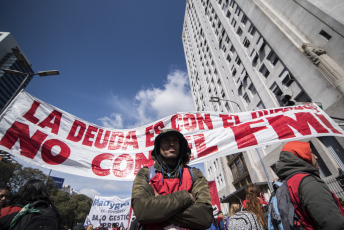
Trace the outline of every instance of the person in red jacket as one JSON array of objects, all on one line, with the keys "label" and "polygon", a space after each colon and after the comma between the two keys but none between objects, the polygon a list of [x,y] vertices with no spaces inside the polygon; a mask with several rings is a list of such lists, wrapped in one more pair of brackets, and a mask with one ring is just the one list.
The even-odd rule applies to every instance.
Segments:
[{"label": "person in red jacket", "polygon": [[317,157],[312,153],[309,142],[294,141],[285,144],[280,155],[279,161],[276,164],[275,173],[282,181],[289,176],[292,175],[287,181],[288,187],[292,202],[294,205],[295,211],[299,218],[300,223],[303,229],[329,229],[333,230],[338,229],[344,229],[344,219],[342,209],[340,209],[338,200],[330,190],[323,180],[320,179],[319,172],[319,167],[317,161]]},{"label": "person in red jacket", "polygon": [[144,167],[139,170],[134,180],[132,192],[132,206],[136,217],[139,223],[147,229],[153,230],[170,229],[174,228],[177,229],[185,228],[190,229],[205,229],[210,227],[213,218],[211,198],[207,181],[200,170],[195,168],[191,168],[187,166],[191,156],[191,152],[186,139],[179,131],[172,129],[166,129],[161,131],[154,141],[154,148],[151,154],[154,161],[154,166],[150,168]]}]

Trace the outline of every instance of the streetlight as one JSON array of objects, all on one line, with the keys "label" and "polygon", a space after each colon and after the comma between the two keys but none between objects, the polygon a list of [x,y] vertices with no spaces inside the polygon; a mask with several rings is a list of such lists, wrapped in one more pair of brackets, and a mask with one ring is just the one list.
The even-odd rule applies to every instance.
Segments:
[{"label": "streetlight", "polygon": [[[255,148],[256,151],[259,158],[260,162],[262,166],[267,179],[270,190],[273,191],[273,187],[268,174],[264,163],[262,159],[261,154],[259,148]],[[240,111],[241,112],[242,112],[241,108],[237,102],[225,99],[224,99],[214,96],[213,95],[209,101],[210,102],[220,102],[220,100],[227,101],[234,103],[237,105]]]},{"label": "streetlight", "polygon": [[221,101],[219,100],[227,101],[231,102],[237,105],[239,109],[240,112],[242,112],[241,108],[240,106],[237,102],[226,99],[224,99],[214,96],[213,95],[209,101],[210,102],[217,102],[217,103]]},{"label": "streetlight", "polygon": [[41,77],[53,75],[59,75],[59,71],[58,70],[42,71],[35,73],[26,73],[16,70],[10,69],[6,69],[2,68],[2,69],[5,73],[12,74],[18,76],[25,76],[25,78],[24,79],[16,90],[11,97],[7,102],[2,109],[0,113],[0,117],[1,117],[3,113],[9,105],[17,95],[23,88],[26,83],[29,79],[31,77],[35,75],[37,75]]}]

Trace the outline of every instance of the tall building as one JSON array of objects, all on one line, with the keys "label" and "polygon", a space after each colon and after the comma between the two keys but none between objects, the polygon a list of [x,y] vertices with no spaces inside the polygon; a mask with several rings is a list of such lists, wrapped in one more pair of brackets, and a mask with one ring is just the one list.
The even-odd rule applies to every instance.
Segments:
[{"label": "tall building", "polygon": [[[344,5],[341,0],[203,0],[187,0],[182,37],[193,99],[197,111],[218,111],[231,113],[292,105],[296,103],[309,102],[318,102],[326,112],[337,121],[343,123],[344,111],[344,17]],[[244,186],[251,182],[261,185],[262,190],[267,192],[267,176],[271,180],[277,177],[271,168],[278,159],[282,145],[274,145],[259,149],[267,173],[265,173],[256,150],[234,154],[205,163],[206,176],[208,180],[215,180],[222,203],[238,202],[238,197],[242,199]],[[310,142],[313,152],[319,157],[320,173],[323,178],[339,197],[344,198],[344,194],[336,179],[340,173],[339,169],[344,170],[344,138],[328,137],[321,137],[305,140]],[[221,208],[228,210],[228,203]]]},{"label": "tall building", "polygon": [[[33,73],[30,62],[26,58],[22,53],[17,43],[11,34],[7,32],[0,32],[0,112],[21,84],[25,80],[25,75],[17,75],[6,73],[1,69],[11,69],[20,71],[26,73]],[[24,87],[27,85],[33,76],[31,76],[25,84]]]}]

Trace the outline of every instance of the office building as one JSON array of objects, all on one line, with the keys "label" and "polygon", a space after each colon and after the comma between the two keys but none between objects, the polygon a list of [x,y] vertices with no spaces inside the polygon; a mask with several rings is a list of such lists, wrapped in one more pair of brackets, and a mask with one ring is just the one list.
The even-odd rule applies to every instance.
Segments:
[{"label": "office building", "polygon": [[[182,37],[192,93],[196,111],[215,111],[232,113],[292,105],[296,103],[316,102],[337,122],[342,124],[344,115],[344,15],[344,5],[341,0],[235,0],[187,0]],[[238,202],[238,197],[242,198],[244,186],[251,182],[259,184],[264,192],[267,192],[267,174],[271,181],[276,177],[271,168],[278,159],[282,145],[271,145],[259,150],[268,174],[265,173],[256,150],[239,153],[204,163],[207,179],[216,181],[220,199],[224,203]],[[314,154],[318,155],[321,175],[338,197],[344,198],[344,194],[336,179],[344,167],[344,138],[330,137],[321,137],[309,140]],[[228,210],[228,203],[221,208]]]},{"label": "office building", "polygon": [[[31,65],[27,59],[20,50],[19,46],[11,34],[7,32],[0,32],[0,112],[24,80],[26,76],[24,75],[18,75],[6,73],[1,69],[11,69],[20,71],[26,73],[33,73]],[[25,84],[24,87],[28,84],[32,77],[32,75]]]}]

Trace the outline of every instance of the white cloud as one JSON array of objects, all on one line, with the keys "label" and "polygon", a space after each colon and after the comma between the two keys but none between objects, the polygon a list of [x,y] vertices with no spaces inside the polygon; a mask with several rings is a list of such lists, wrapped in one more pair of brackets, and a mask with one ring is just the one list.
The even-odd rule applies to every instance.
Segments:
[{"label": "white cloud", "polygon": [[122,99],[115,95],[111,97],[112,104],[117,112],[110,115],[110,117],[103,117],[99,119],[103,126],[110,128],[127,128],[136,127],[148,124],[154,121],[173,114],[177,112],[185,112],[194,110],[194,106],[190,90],[188,76],[186,72],[179,70],[173,70],[168,74],[166,83],[160,88],[158,88],[153,86],[147,89],[143,89],[137,92],[135,98],[131,99],[126,98]]},{"label": "white cloud", "polygon": [[95,199],[93,198],[97,195],[99,196],[100,194],[101,193],[96,190],[91,188],[85,188],[83,189],[78,192],[79,194],[83,194],[91,198],[91,199]]},{"label": "white cloud", "polygon": [[123,122],[122,115],[118,113],[113,113],[109,116],[111,117],[105,117],[107,116],[98,119],[102,124],[103,127],[108,128],[113,128],[115,127],[119,129],[123,128]]}]

